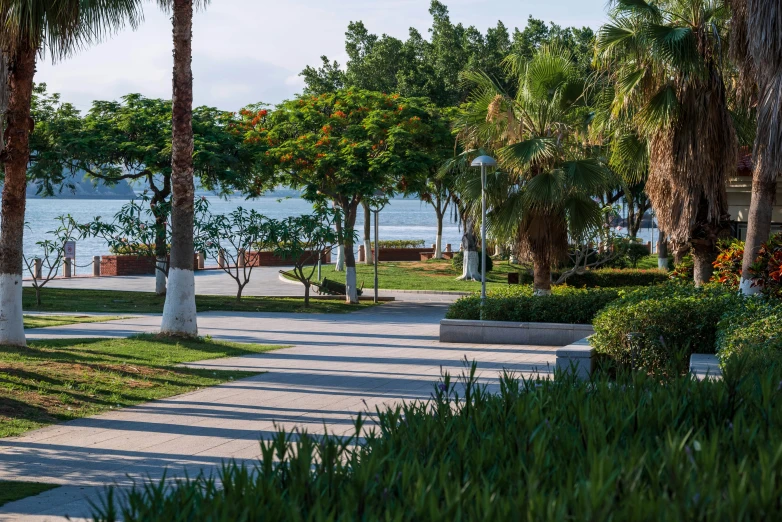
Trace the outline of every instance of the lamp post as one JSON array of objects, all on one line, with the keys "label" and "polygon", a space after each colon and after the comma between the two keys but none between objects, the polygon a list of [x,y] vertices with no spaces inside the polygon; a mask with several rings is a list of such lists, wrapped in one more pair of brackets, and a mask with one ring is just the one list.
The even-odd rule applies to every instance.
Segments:
[{"label": "lamp post", "polygon": [[[389,201],[385,197],[385,193],[381,190],[376,190],[367,206],[374,215],[374,253],[373,257],[374,271],[374,303],[378,304],[378,268],[379,256],[378,235],[379,213]],[[370,253],[366,253],[367,257]]]},{"label": "lamp post", "polygon": [[488,155],[483,155],[476,158],[471,162],[471,167],[481,167],[481,256],[480,260],[481,264],[481,318],[483,318],[483,313],[486,297],[486,204],[485,190],[486,180],[486,167],[496,167],[496,160]]}]

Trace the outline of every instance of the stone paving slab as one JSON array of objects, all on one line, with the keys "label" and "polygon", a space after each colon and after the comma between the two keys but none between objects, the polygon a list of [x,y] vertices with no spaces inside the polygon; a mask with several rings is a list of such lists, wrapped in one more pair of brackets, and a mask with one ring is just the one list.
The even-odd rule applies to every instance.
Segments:
[{"label": "stone paving slab", "polygon": [[[298,427],[319,435],[325,429],[334,434],[352,433],[354,418],[360,411],[373,418],[376,406],[392,405],[404,400],[427,400],[442,370],[457,374],[462,371],[464,357],[478,361],[480,381],[496,391],[502,370],[524,375],[550,375],[555,362],[555,347],[441,344],[438,340],[439,323],[448,305],[423,303],[394,303],[345,315],[205,312],[199,316],[199,333],[223,340],[293,346],[272,352],[192,363],[196,367],[266,372],[252,377],[35,431],[19,437],[0,439],[0,480],[33,480],[68,485],[0,508],[0,520],[59,520],[59,516],[86,517],[90,515],[89,501],[98,499],[106,484],[127,486],[146,477],[178,476],[214,471],[228,458],[254,464],[260,455],[258,439],[271,437],[280,427],[289,430]],[[73,325],[31,331],[31,338],[44,338],[121,336],[158,330],[160,317],[146,316],[110,322]]]}]

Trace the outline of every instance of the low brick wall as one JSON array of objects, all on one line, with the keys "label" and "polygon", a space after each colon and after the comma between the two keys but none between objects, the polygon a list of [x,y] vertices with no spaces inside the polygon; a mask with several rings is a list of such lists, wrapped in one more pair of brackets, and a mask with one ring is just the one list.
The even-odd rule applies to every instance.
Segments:
[{"label": "low brick wall", "polygon": [[[250,251],[246,257],[246,265],[255,267],[258,266],[292,266],[295,264],[293,260],[289,259],[285,259],[275,256],[273,252],[263,251],[259,252],[255,251]],[[321,263],[326,264],[331,263],[331,252],[321,255]],[[315,255],[310,252],[308,252],[301,257],[309,257],[314,260],[316,260]]]},{"label": "low brick wall", "polygon": [[[379,259],[381,262],[386,261],[420,261],[424,253],[433,253],[432,248],[384,248],[380,247]],[[374,248],[371,252],[372,259],[374,259]]]},{"label": "low brick wall", "polygon": [[566,346],[595,333],[591,325],[584,325],[557,323],[538,323],[532,322],[520,323],[493,321],[444,319],[440,323],[440,342],[483,344],[507,344],[553,346]]},{"label": "low brick wall", "polygon": [[[129,255],[107,255],[101,257],[101,276],[118,276],[141,275],[150,275],[155,273],[155,261],[154,257]],[[197,255],[194,253],[194,270],[198,270]]]}]

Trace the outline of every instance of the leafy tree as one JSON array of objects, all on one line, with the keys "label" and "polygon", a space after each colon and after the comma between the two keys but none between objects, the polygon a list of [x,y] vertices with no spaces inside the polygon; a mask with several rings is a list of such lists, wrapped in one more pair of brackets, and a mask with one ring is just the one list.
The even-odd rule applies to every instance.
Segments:
[{"label": "leafy tree", "polygon": [[248,211],[241,207],[237,207],[234,211],[227,214],[209,215],[203,221],[199,237],[200,241],[208,255],[217,260],[220,268],[234,280],[238,287],[236,298],[240,300],[244,289],[249,282],[252,271],[256,263],[250,258],[252,249],[261,250],[267,248],[270,244],[273,227],[264,216],[252,209]]},{"label": "leafy tree", "polygon": [[32,285],[35,291],[37,305],[41,305],[41,293],[46,284],[55,278],[63,262],[65,246],[66,242],[76,240],[81,237],[82,233],[78,224],[70,215],[61,215],[56,218],[59,223],[58,227],[46,233],[54,239],[45,239],[35,243],[39,250],[33,255],[24,254],[24,262],[32,278]]},{"label": "leafy tree", "polygon": [[649,175],[645,188],[656,214],[661,229],[674,243],[689,243],[692,247],[696,285],[710,280],[719,238],[728,233],[726,181],[736,170],[738,144],[729,108],[723,79],[727,36],[727,12],[723,1],[699,0],[618,0],[611,14],[611,21],[600,29],[597,43],[598,59],[603,70],[610,76],[614,91],[610,111],[615,117],[632,119],[635,132],[649,143]]},{"label": "leafy tree", "polygon": [[54,59],[62,59],[84,45],[98,40],[127,23],[135,25],[140,17],[139,0],[109,0],[98,2],[86,2],[82,0],[0,0],[0,79],[0,128],[4,129],[0,143],[0,159],[5,174],[0,215],[0,317],[0,344],[25,346],[22,309],[23,240],[27,174],[30,152],[29,135],[35,123],[30,120],[36,58],[46,52]]},{"label": "leafy tree", "polygon": [[339,210],[318,207],[313,214],[290,217],[280,220],[272,220],[270,225],[272,230],[271,243],[275,256],[288,260],[294,266],[292,273],[298,281],[304,285],[305,289],[304,307],[308,308],[312,276],[314,276],[318,261],[336,245],[340,244],[344,241],[333,226],[341,218]]},{"label": "leafy tree", "polygon": [[[528,61],[516,55],[510,56],[511,71],[518,79],[517,95],[512,98],[503,93],[487,75],[478,73],[465,75],[475,85],[470,102],[456,124],[466,152],[458,159],[464,163],[479,153],[480,147],[496,153],[500,168],[487,178],[487,192],[490,203],[489,226],[495,238],[514,238],[521,254],[531,258],[534,265],[534,288],[537,295],[550,293],[552,264],[566,256],[569,238],[577,243],[602,224],[601,207],[592,197],[616,185],[616,181],[609,171],[594,155],[593,149],[586,140],[585,127],[590,111],[585,105],[585,83],[570,55],[562,50],[543,48]],[[461,181],[461,195],[471,205],[473,217],[480,211],[480,179],[474,174]]]},{"label": "leafy tree", "polygon": [[341,232],[345,238],[345,253],[347,300],[357,302],[353,231],[358,207],[364,199],[382,189],[388,196],[405,191],[415,178],[428,171],[435,159],[430,156],[432,115],[422,101],[362,90],[343,90],[318,96],[304,96],[282,103],[271,116],[269,129],[256,136],[272,144],[266,156],[270,159],[267,166],[283,174],[282,181],[295,188],[303,188],[305,199],[320,203],[332,200],[342,213]]},{"label": "leafy tree", "polygon": [[309,95],[317,95],[325,93],[337,91],[345,86],[345,73],[341,69],[337,61],[330,62],[324,54],[321,58],[322,64],[320,68],[316,68],[308,66],[299,74],[304,77],[305,85],[304,94]]}]

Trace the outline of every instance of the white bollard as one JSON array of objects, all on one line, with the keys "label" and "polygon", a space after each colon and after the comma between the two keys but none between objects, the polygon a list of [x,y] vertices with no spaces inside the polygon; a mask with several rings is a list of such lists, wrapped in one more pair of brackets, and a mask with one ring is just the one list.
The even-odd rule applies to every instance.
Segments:
[{"label": "white bollard", "polygon": [[67,278],[71,278],[72,276],[72,267],[71,263],[72,261],[71,259],[66,257],[67,258],[63,258],[63,277]]}]

